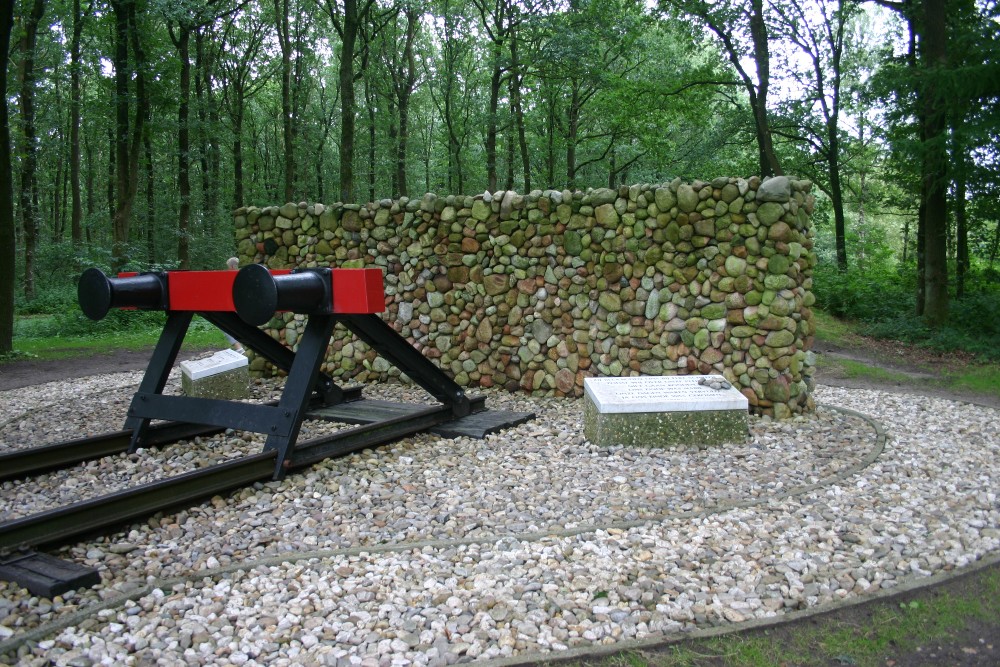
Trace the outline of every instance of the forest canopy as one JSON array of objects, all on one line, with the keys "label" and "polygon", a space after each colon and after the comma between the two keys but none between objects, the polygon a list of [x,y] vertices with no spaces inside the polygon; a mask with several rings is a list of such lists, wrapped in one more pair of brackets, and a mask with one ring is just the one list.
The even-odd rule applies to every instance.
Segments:
[{"label": "forest canopy", "polygon": [[40,297],[39,276],[70,285],[81,269],[220,268],[234,247],[230,212],[239,206],[294,202],[358,202],[435,193],[603,187],[721,175],[788,174],[813,180],[822,195],[817,217],[820,255],[834,285],[858,271],[911,275],[912,306],[931,326],[947,321],[949,300],[963,297],[971,285],[996,284],[1000,236],[997,173],[1000,11],[996,2],[981,0],[778,1],[616,0],[14,0],[0,17],[7,136],[0,137],[0,353],[10,350],[14,312]]}]

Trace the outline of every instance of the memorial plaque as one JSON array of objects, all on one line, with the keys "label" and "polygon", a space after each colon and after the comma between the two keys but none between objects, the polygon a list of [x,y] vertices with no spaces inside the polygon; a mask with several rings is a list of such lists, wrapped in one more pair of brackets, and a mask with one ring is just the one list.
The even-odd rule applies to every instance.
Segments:
[{"label": "memorial plaque", "polygon": [[182,378],[182,390],[186,396],[225,399],[247,398],[249,394],[249,362],[246,356],[236,351],[227,349],[216,353],[209,357],[197,360],[185,361],[180,363]]},{"label": "memorial plaque", "polygon": [[699,447],[746,440],[747,433],[748,399],[720,376],[690,376],[662,376],[587,378],[585,382],[585,434],[592,443],[604,446],[615,444],[652,447],[672,446],[686,444]]},{"label": "memorial plaque", "polygon": [[234,350],[227,349],[216,353],[209,357],[197,360],[184,361],[180,363],[182,374],[186,375],[192,380],[196,380],[237,368],[248,365],[249,361],[246,356]]}]

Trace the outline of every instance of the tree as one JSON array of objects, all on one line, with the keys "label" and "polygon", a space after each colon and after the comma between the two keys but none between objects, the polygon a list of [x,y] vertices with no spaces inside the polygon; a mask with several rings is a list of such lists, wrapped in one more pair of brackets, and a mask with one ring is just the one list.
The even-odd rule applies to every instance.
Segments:
[{"label": "tree", "polygon": [[911,38],[910,56],[907,61],[909,70],[897,83],[897,99],[907,101],[907,93],[913,91],[910,111],[915,118],[919,145],[920,183],[921,198],[918,220],[918,285],[917,312],[929,326],[938,327],[946,321],[949,306],[947,252],[948,217],[947,195],[948,181],[947,129],[948,87],[944,84],[948,76],[948,13],[946,0],[919,0],[876,0],[880,4],[899,12],[907,22]]},{"label": "tree", "polygon": [[[442,0],[439,19],[436,23],[436,34],[440,49],[435,67],[426,66],[431,83],[430,94],[438,113],[442,118],[447,148],[447,166],[446,187],[449,192],[463,192],[465,188],[465,169],[463,165],[463,151],[468,139],[468,121],[471,114],[473,82],[471,75],[476,72],[469,62],[472,58],[473,44],[470,38],[469,17],[465,15],[463,3],[452,4],[451,0]],[[464,76],[461,71],[464,66],[468,66],[468,76]]]},{"label": "tree", "polygon": [[[137,20],[135,0],[110,0],[115,19],[114,48],[114,112],[115,120],[113,132],[114,178],[114,200],[112,225],[113,235],[112,259],[114,271],[123,268],[128,258],[131,214],[138,183],[138,162],[145,121],[149,114],[149,99],[146,93],[145,54],[142,48]],[[136,101],[133,121],[129,122],[130,78],[135,80],[134,94]],[[135,66],[130,68],[129,50],[131,46]]]},{"label": "tree", "polygon": [[92,2],[85,13],[81,9],[80,0],[73,0],[73,17],[70,53],[71,63],[70,137],[71,153],[70,157],[71,205],[71,239],[74,245],[79,246],[82,242],[82,226],[83,208],[80,178],[81,157],[80,152],[81,96],[81,43],[85,17],[91,13],[93,6]]},{"label": "tree", "polygon": [[930,326],[940,326],[946,322],[949,307],[947,251],[947,196],[948,178],[946,101],[935,79],[947,66],[947,14],[945,0],[923,0],[922,21],[921,61],[923,78],[918,88],[923,122],[922,198],[925,209],[925,270],[924,319]]},{"label": "tree", "polygon": [[[0,97],[0,188],[0,355],[11,352],[13,348],[13,334],[14,312],[16,239],[13,203],[12,172],[8,103],[6,94]],[[5,2],[0,8],[0,91],[7,91],[7,77],[10,48],[10,38],[13,25],[13,2]]]},{"label": "tree", "polygon": [[19,70],[19,100],[22,134],[22,155],[20,205],[24,238],[24,253],[25,270],[24,289],[26,298],[33,299],[35,292],[35,257],[38,241],[38,189],[36,169],[38,157],[35,117],[35,52],[38,26],[44,13],[44,0],[30,0],[28,11],[22,22],[19,44],[21,59]]},{"label": "tree", "polygon": [[397,60],[395,50],[387,56],[385,64],[389,71],[393,96],[398,115],[398,131],[395,155],[394,194],[400,196],[408,196],[407,171],[407,149],[409,138],[409,122],[410,100],[417,83],[417,70],[414,52],[414,44],[417,34],[419,16],[416,7],[412,5],[406,5],[402,12],[405,20],[402,52]]},{"label": "tree", "polygon": [[[752,115],[759,156],[759,170],[762,177],[781,174],[782,170],[774,148],[768,106],[771,78],[770,64],[771,58],[767,24],[765,20],[763,0],[751,0],[747,3],[728,1],[712,3],[701,0],[663,0],[668,4],[699,21],[715,34],[748,96]],[[743,65],[747,57],[751,58],[755,69],[753,74]]]},{"label": "tree", "polygon": [[[634,3],[613,0],[588,0],[579,2],[568,14],[549,17],[540,51],[536,57],[541,75],[559,84],[552,89],[556,96],[551,108],[553,123],[558,127],[565,143],[565,184],[571,188],[576,187],[578,174],[588,166],[606,162],[626,127],[636,123],[635,108],[631,107],[632,113],[619,113],[622,99],[616,94],[643,63],[642,52],[636,47],[645,28],[646,18]],[[588,111],[594,108],[600,109],[588,116]]]},{"label": "tree", "polygon": [[341,41],[340,63],[338,80],[341,98],[340,175],[340,198],[342,202],[353,202],[354,193],[354,171],[356,99],[354,85],[358,77],[355,68],[355,59],[361,59],[360,71],[364,72],[369,53],[369,42],[378,32],[378,22],[374,21],[370,31],[362,33],[365,23],[371,21],[376,0],[323,0],[323,6]]},{"label": "tree", "polygon": [[257,16],[249,13],[243,15],[243,22],[235,21],[228,24],[223,34],[223,43],[227,46],[239,44],[241,49],[223,48],[220,66],[223,104],[228,112],[231,124],[233,167],[233,205],[235,209],[246,204],[243,143],[244,123],[248,102],[265,87],[275,70],[265,62],[263,68],[258,61],[266,35],[264,22]]},{"label": "tree", "polygon": [[816,0],[811,4],[789,3],[776,11],[782,34],[808,59],[811,67],[803,73],[789,66],[790,74],[803,93],[788,102],[786,106],[793,125],[773,131],[803,145],[820,159],[825,167],[821,179],[809,174],[829,197],[834,215],[837,265],[842,272],[847,270],[846,228],[841,168],[841,133],[840,122],[844,76],[845,36],[848,23],[858,6],[831,0]]},{"label": "tree", "polygon": [[217,20],[235,11],[238,7],[228,7],[221,5],[222,0],[208,0],[203,5],[198,2],[173,4],[164,6],[170,38],[176,49],[180,66],[177,142],[178,188],[179,202],[177,231],[178,237],[178,260],[182,269],[190,268],[190,233],[191,199],[190,171],[191,163],[190,116],[191,86],[191,36]]}]

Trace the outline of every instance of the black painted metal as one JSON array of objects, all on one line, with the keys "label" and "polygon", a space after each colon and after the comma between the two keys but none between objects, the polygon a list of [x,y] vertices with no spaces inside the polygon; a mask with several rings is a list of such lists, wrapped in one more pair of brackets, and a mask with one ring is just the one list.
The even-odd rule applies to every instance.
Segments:
[{"label": "black painted metal", "polygon": [[[307,418],[324,420],[348,424],[365,424],[392,419],[421,412],[426,409],[428,405],[373,399],[364,399],[353,402],[339,405],[315,407],[307,413]],[[471,396],[470,402],[473,413],[485,411],[485,396]]]},{"label": "black painted metal", "polygon": [[[483,438],[487,435],[521,424],[535,417],[534,413],[489,410],[485,408],[485,396],[471,396],[472,413],[462,418],[451,418],[428,429],[431,433],[449,438],[463,437]],[[365,399],[347,404],[317,407],[311,410],[307,417],[351,424],[367,424],[405,417],[421,412],[426,406],[381,400]]]},{"label": "black painted metal", "polygon": [[78,301],[84,314],[92,320],[102,320],[111,307],[134,307],[144,309],[166,310],[167,280],[165,273],[146,273],[126,278],[110,278],[98,269],[90,268],[83,272],[78,283]]},{"label": "black painted metal", "polygon": [[0,579],[16,582],[26,588],[33,594],[51,599],[68,591],[83,587],[88,588],[100,583],[100,575],[98,570],[60,559],[44,554],[29,552],[4,560],[0,560]]},{"label": "black painted metal", "polygon": [[450,407],[454,417],[461,417],[469,414],[471,410],[469,400],[463,389],[434,364],[413,347],[398,333],[376,315],[342,315],[339,320],[358,337],[391,363],[404,372],[415,382],[442,403]]},{"label": "black painted metal", "polygon": [[157,394],[136,393],[130,411],[130,416],[148,419],[165,419],[176,420],[185,419],[192,423],[217,426],[266,434],[275,433],[289,434],[291,430],[290,415],[286,415],[287,410],[280,407],[226,400]]},{"label": "black painted metal", "polygon": [[283,476],[290,451],[293,448],[308,407],[308,399],[319,374],[319,370],[325,355],[336,320],[333,315],[311,315],[304,332],[299,341],[299,347],[284,387],[278,406],[283,418],[290,420],[291,427],[287,433],[273,428],[265,443],[265,450],[277,450],[278,456],[275,465],[275,480]]},{"label": "black painted metal", "polygon": [[166,508],[188,504],[198,499],[272,477],[275,452],[262,452],[239,459],[77,503],[0,524],[0,553],[10,553],[17,549],[63,542],[70,538],[121,524],[129,520],[144,517]]},{"label": "black painted metal", "polygon": [[292,454],[289,467],[295,469],[321,461],[325,459],[344,455],[423,431],[453,418],[449,406],[439,405],[398,417],[360,426],[319,439],[305,442],[296,447]]},{"label": "black painted metal", "polygon": [[[126,451],[133,435],[129,429],[84,438],[8,452],[0,455],[0,481],[16,479],[66,467],[82,462],[120,453]],[[151,425],[147,433],[146,446],[158,446],[186,438],[211,435],[220,432],[222,428],[184,422],[170,422]]]},{"label": "black painted metal", "polygon": [[[297,354],[256,327],[245,322],[236,313],[222,312],[207,312],[198,314],[268,360],[283,371],[290,372]],[[337,404],[350,399],[331,377],[323,373],[319,373],[313,390],[321,395],[326,403],[330,405]]]},{"label": "black painted metal", "polygon": [[[161,394],[165,385],[193,316],[192,312],[172,311],[168,313],[166,322],[151,357],[137,393],[131,404],[135,405],[141,394]],[[149,426],[149,417],[132,416],[132,408],[123,428],[133,431],[129,447],[130,454],[141,446],[146,446],[146,436]]]},{"label": "black painted metal", "polygon": [[300,269],[286,275],[272,275],[267,268],[259,264],[252,264],[241,268],[233,284],[233,301],[237,312],[244,321],[254,325],[263,325],[271,319],[276,311],[287,311],[306,314],[330,314],[332,310],[331,270],[327,268]]}]

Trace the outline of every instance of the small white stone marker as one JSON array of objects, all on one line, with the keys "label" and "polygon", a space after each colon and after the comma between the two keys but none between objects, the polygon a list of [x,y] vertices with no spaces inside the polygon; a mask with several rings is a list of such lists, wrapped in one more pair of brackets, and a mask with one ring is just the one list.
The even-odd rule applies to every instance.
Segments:
[{"label": "small white stone marker", "polygon": [[184,361],[179,364],[183,374],[192,380],[196,380],[248,365],[249,361],[246,356],[234,350],[228,349],[214,353],[211,357],[197,360]]},{"label": "small white stone marker", "polygon": [[216,353],[204,359],[180,362],[182,390],[185,395],[192,397],[227,399],[246,398],[249,394],[249,361],[246,356],[234,350],[228,349]]},{"label": "small white stone marker", "polygon": [[585,434],[592,443],[604,446],[615,444],[654,447],[689,444],[697,447],[745,440],[747,433],[748,399],[721,376],[681,376],[606,377],[585,379]]}]

